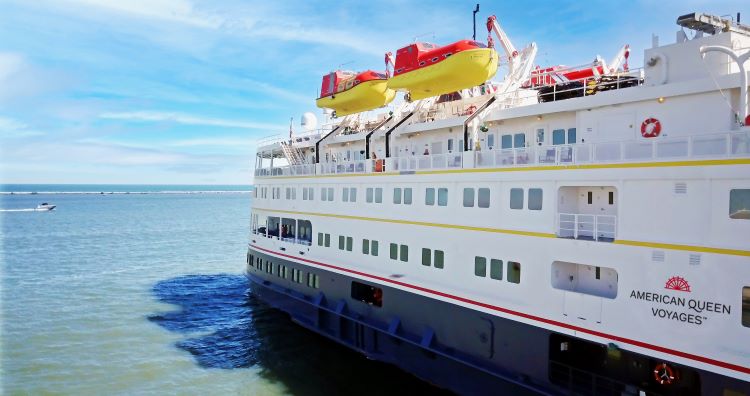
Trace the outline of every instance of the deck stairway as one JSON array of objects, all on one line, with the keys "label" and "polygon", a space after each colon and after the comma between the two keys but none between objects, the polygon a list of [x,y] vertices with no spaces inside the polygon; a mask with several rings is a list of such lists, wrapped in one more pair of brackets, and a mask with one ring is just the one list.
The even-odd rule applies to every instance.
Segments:
[{"label": "deck stairway", "polygon": [[301,151],[298,147],[294,146],[291,141],[281,141],[280,145],[285,157],[290,165],[300,165],[305,162],[304,157]]}]

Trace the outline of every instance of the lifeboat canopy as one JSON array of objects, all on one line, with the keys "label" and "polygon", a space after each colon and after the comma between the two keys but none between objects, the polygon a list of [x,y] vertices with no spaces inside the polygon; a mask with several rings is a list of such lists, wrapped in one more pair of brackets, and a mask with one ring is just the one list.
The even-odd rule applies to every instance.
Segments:
[{"label": "lifeboat canopy", "polygon": [[393,76],[388,81],[388,88],[408,91],[411,99],[416,100],[449,93],[480,85],[493,77],[497,73],[498,59],[498,53],[492,48],[488,48],[485,44],[471,40],[462,40],[441,47],[434,44],[423,42],[414,43],[397,50]]},{"label": "lifeboat canopy", "polygon": [[388,88],[386,74],[370,70],[358,73],[347,71],[338,70],[322,76],[321,96],[316,100],[317,107],[333,109],[338,117],[370,110],[383,106],[391,102],[395,96],[395,91]]}]

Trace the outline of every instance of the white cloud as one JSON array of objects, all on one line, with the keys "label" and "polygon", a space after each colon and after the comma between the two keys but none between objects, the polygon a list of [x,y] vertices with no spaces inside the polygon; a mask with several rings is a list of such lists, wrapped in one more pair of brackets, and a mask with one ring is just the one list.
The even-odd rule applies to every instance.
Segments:
[{"label": "white cloud", "polygon": [[214,138],[201,138],[180,140],[169,143],[169,145],[179,147],[204,146],[221,146],[245,148],[254,147],[256,143],[256,139],[245,139],[233,137],[218,137]]},{"label": "white cloud", "polygon": [[131,120],[135,121],[162,122],[166,121],[189,125],[200,125],[233,128],[251,129],[276,131],[277,130],[283,130],[284,126],[273,124],[255,122],[251,121],[233,120],[217,118],[199,117],[186,114],[170,112],[146,111],[135,111],[131,112],[112,112],[102,113],[99,117],[105,119]]},{"label": "white cloud", "polygon": [[0,116],[0,138],[15,138],[44,135],[41,132],[30,129],[28,125],[24,123],[17,120],[5,117]]},{"label": "white cloud", "polygon": [[186,0],[130,0],[126,1],[118,0],[71,0],[72,2],[81,3],[91,7],[95,7],[126,14],[136,17],[158,19],[164,21],[181,23],[197,27],[215,29],[219,27],[222,22],[221,18],[214,17],[196,12],[192,3]]}]

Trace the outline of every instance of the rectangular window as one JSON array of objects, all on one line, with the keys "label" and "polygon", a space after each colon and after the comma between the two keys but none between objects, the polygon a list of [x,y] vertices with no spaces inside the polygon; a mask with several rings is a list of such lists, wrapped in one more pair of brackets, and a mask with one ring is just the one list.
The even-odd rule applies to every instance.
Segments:
[{"label": "rectangular window", "polygon": [[363,239],[362,244],[362,253],[365,254],[369,254],[370,249],[369,248],[369,240],[367,239]]},{"label": "rectangular window", "polygon": [[443,269],[444,267],[444,252],[440,250],[435,250],[434,253],[434,267],[439,269]]},{"label": "rectangular window", "polygon": [[425,194],[425,204],[431,206],[435,205],[435,189],[433,188],[427,188]]},{"label": "rectangular window", "polygon": [[401,204],[402,193],[401,188],[394,188],[393,191],[393,203],[396,204]]},{"label": "rectangular window", "polygon": [[510,209],[523,209],[524,194],[524,190],[520,188],[512,188],[510,191]]},{"label": "rectangular window", "polygon": [[475,275],[481,277],[486,277],[486,258],[478,256],[475,256]]},{"label": "rectangular window", "polygon": [[378,241],[374,240],[372,241],[371,242],[371,255],[374,256],[378,256]]},{"label": "rectangular window", "polygon": [[490,206],[490,189],[488,188],[479,188],[478,191],[478,204],[477,206],[481,208],[489,208]]},{"label": "rectangular window", "polygon": [[729,218],[734,219],[750,220],[750,189],[730,189],[729,216]]},{"label": "rectangular window", "polygon": [[494,146],[494,134],[488,134],[487,137],[487,144],[489,149],[492,149]]},{"label": "rectangular window", "polygon": [[400,260],[404,262],[408,262],[408,246],[406,245],[400,245]]},{"label": "rectangular window", "polygon": [[329,187],[327,190],[328,192],[328,201],[334,201],[334,189]]},{"label": "rectangular window", "polygon": [[324,236],[323,238],[323,233],[320,233],[319,231],[317,239],[318,241],[318,246],[323,246]]},{"label": "rectangular window", "polygon": [[544,142],[544,136],[545,130],[544,128],[540,128],[536,130],[537,138],[537,143],[541,144],[542,143]]},{"label": "rectangular window", "polygon": [[394,260],[398,259],[398,245],[394,243],[390,243],[390,258]]},{"label": "rectangular window", "polygon": [[366,202],[368,203],[372,203],[373,201],[373,188],[367,188],[366,191]]},{"label": "rectangular window", "polygon": [[353,238],[351,237],[347,237],[346,242],[346,250],[348,251],[352,251],[353,249]]},{"label": "rectangular window", "polygon": [[356,202],[357,198],[357,188],[352,187],[352,188],[349,189],[349,198],[350,202]]},{"label": "rectangular window", "polygon": [[375,191],[375,203],[382,203],[383,188],[376,188]]},{"label": "rectangular window", "polygon": [[520,263],[512,261],[508,261],[507,272],[507,278],[508,282],[519,284],[520,283],[521,275],[521,267]]},{"label": "rectangular window", "polygon": [[308,191],[306,187],[303,187],[303,200],[308,200]]},{"label": "rectangular window", "polygon": [[403,195],[403,203],[407,205],[411,205],[412,203],[412,188],[404,188]]},{"label": "rectangular window", "polygon": [[464,188],[463,191],[463,206],[466,207],[473,207],[474,205],[474,189],[472,188]]},{"label": "rectangular window", "polygon": [[609,202],[608,200],[609,205],[613,205],[614,203],[614,192],[612,191],[611,190],[608,194]]},{"label": "rectangular window", "polygon": [[508,134],[509,135],[502,135],[501,140],[501,148],[504,149],[509,149],[513,148],[513,136]]},{"label": "rectangular window", "polygon": [[349,188],[342,188],[342,201],[345,202],[349,202]]},{"label": "rectangular window", "polygon": [[431,250],[423,247],[422,252],[422,265],[426,266],[430,266],[431,264]]},{"label": "rectangular window", "polygon": [[314,198],[314,188],[310,187],[309,190],[309,200],[313,200]]},{"label": "rectangular window", "polygon": [[528,192],[528,210],[542,210],[543,194],[543,190],[538,188],[530,188]]},{"label": "rectangular window", "polygon": [[438,206],[447,206],[448,198],[448,189],[446,188],[439,188],[438,191]]},{"label": "rectangular window", "polygon": [[554,145],[558,145],[565,144],[565,130],[563,129],[556,129],[552,131],[552,144]]},{"label": "rectangular window", "polygon": [[576,136],[576,128],[569,128],[567,132],[567,143],[570,144],[575,144],[576,142],[577,137]]},{"label": "rectangular window", "polygon": [[327,200],[326,188],[321,187],[320,192],[321,190],[321,200],[323,201],[327,201],[328,199]]},{"label": "rectangular window", "polygon": [[502,280],[503,264],[502,260],[492,259],[490,261],[490,278],[498,280]]},{"label": "rectangular window", "polygon": [[345,248],[345,237],[343,236],[339,236],[339,248],[340,250],[344,250]]},{"label": "rectangular window", "polygon": [[330,247],[330,234],[326,233],[325,236],[325,247]]},{"label": "rectangular window", "polygon": [[521,148],[525,147],[525,134],[521,133],[519,133],[514,135],[514,148]]},{"label": "rectangular window", "polygon": [[587,202],[588,204],[592,204],[593,202],[593,193],[592,191],[588,191],[587,196]]},{"label": "rectangular window", "polygon": [[742,318],[741,316],[742,325],[746,327],[750,327],[750,286],[745,286],[742,290]]}]

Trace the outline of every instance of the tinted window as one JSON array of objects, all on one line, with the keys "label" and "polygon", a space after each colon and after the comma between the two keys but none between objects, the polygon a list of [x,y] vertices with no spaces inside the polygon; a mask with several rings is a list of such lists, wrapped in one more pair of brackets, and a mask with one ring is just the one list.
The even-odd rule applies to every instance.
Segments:
[{"label": "tinted window", "polygon": [[400,204],[401,202],[401,188],[394,188],[393,191],[393,203],[396,204]]},{"label": "tinted window", "polygon": [[567,142],[568,144],[572,144],[576,143],[576,128],[569,128],[568,131],[568,137]]},{"label": "tinted window", "polygon": [[732,189],[730,192],[729,215],[730,219],[735,219],[750,220],[750,189]]},{"label": "tinted window", "polygon": [[536,188],[531,188],[528,192],[528,210],[542,210],[543,194],[542,189]]},{"label": "tinted window", "polygon": [[403,195],[403,200],[404,204],[411,205],[412,203],[412,188],[405,188],[403,192],[404,196]]},{"label": "tinted window", "polygon": [[438,205],[441,206],[447,206],[448,196],[448,189],[446,188],[439,188],[438,191]]},{"label": "tinted window", "polygon": [[371,255],[376,256],[378,256],[378,241],[373,240],[372,242],[371,240],[371,247],[370,252],[371,250]]},{"label": "tinted window", "polygon": [[507,268],[507,280],[512,283],[516,283],[516,284],[520,283],[521,269],[521,265],[517,262],[509,261]]},{"label": "tinted window", "polygon": [[501,148],[504,149],[508,149],[513,147],[513,139],[512,135],[502,135],[501,140]]},{"label": "tinted window", "polygon": [[525,134],[521,133],[514,135],[514,147],[516,148],[520,148],[525,147]]},{"label": "tinted window", "polygon": [[500,260],[495,259],[491,259],[490,264],[490,278],[498,280],[502,280],[502,270],[503,262]]},{"label": "tinted window", "polygon": [[555,145],[565,144],[565,130],[563,129],[556,129],[552,131],[552,144]]},{"label": "tinted window", "polygon": [[375,202],[378,203],[382,203],[382,192],[383,192],[382,188],[376,188],[375,191]]},{"label": "tinted window", "polygon": [[435,250],[434,253],[434,267],[440,269],[444,268],[444,252],[440,250]]},{"label": "tinted window", "polygon": [[367,188],[366,191],[366,202],[371,203],[373,202],[373,189],[371,188]]},{"label": "tinted window", "polygon": [[351,202],[356,202],[357,190],[357,188],[350,188],[349,191],[349,198]]},{"label": "tinted window", "polygon": [[367,239],[363,239],[362,246],[362,253],[365,254],[369,254],[369,245],[370,247],[369,240]]},{"label": "tinted window", "polygon": [[524,195],[523,189],[519,188],[512,188],[510,191],[510,209],[523,209],[523,205]]},{"label": "tinted window", "polygon": [[428,188],[426,189],[425,198],[425,204],[428,205],[434,205],[435,203],[435,189],[433,188]]},{"label": "tinted window", "polygon": [[478,276],[485,277],[486,275],[486,258],[477,256],[475,258],[475,275]]},{"label": "tinted window", "polygon": [[391,243],[390,246],[390,258],[396,260],[398,257],[398,245],[394,243]]},{"label": "tinted window", "polygon": [[400,260],[404,262],[408,262],[408,246],[406,245],[401,245],[400,248]]},{"label": "tinted window", "polygon": [[488,208],[490,205],[490,189],[488,188],[479,188],[478,191],[478,207],[483,208]]},{"label": "tinted window", "polygon": [[431,256],[431,250],[423,247],[422,252],[422,265],[426,266],[430,266]]},{"label": "tinted window", "polygon": [[746,327],[750,327],[750,286],[745,286],[742,290],[742,318],[741,316],[742,325]]},{"label": "tinted window", "polygon": [[473,207],[474,205],[474,189],[472,188],[464,188],[463,193],[463,206],[466,207]]}]

